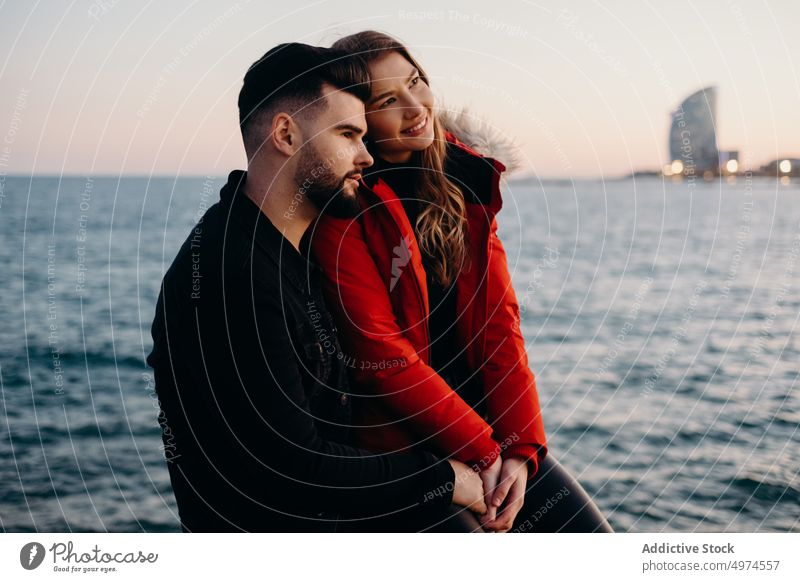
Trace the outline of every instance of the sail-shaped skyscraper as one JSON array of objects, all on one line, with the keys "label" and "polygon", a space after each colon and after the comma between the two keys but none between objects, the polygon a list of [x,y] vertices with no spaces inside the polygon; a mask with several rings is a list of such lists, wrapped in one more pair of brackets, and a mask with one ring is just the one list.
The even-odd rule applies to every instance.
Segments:
[{"label": "sail-shaped skyscraper", "polygon": [[707,172],[718,173],[720,166],[720,154],[717,143],[715,118],[716,114],[716,88],[712,86],[699,90],[685,99],[671,115],[672,120],[669,137],[669,150],[674,174],[695,175],[702,175]]}]

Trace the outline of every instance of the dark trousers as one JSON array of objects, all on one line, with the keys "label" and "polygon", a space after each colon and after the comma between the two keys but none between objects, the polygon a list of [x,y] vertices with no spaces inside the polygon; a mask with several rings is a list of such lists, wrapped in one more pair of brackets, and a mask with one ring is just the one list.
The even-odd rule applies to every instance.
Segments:
[{"label": "dark trousers", "polygon": [[[549,453],[542,463],[536,476],[528,482],[524,504],[517,516],[510,533],[538,533],[567,532],[571,533],[614,532],[608,522],[582,487]],[[340,522],[337,532],[428,532],[451,533],[483,533],[478,519],[472,512],[463,507],[452,505],[443,512],[432,512],[428,509],[414,508],[397,514],[366,520]]]}]

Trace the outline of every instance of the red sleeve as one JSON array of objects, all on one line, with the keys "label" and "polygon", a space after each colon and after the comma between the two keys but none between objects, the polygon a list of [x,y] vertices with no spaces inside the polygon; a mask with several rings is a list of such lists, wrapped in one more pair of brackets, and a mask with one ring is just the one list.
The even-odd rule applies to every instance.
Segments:
[{"label": "red sleeve", "polygon": [[547,445],[534,374],[529,368],[525,342],[520,329],[519,305],[512,286],[504,248],[496,233],[498,223],[493,218],[490,231],[487,281],[489,303],[486,327],[486,361],[481,371],[489,407],[489,415],[494,431],[493,437],[503,449],[503,457],[518,456],[529,460],[529,478],[534,476],[541,461],[547,453]]},{"label": "red sleeve", "polygon": [[340,331],[339,339],[346,353],[360,360],[376,362],[404,360],[408,365],[358,371],[361,388],[382,396],[381,403],[390,407],[395,414],[411,423],[420,438],[430,438],[434,446],[443,454],[469,464],[475,464],[486,458],[496,458],[500,449],[491,436],[491,427],[429,366],[420,359],[414,347],[403,334],[395,318],[387,289],[364,239],[362,227],[356,220],[325,217],[317,223],[312,239],[314,255],[324,272],[324,286],[329,307],[335,318]]}]

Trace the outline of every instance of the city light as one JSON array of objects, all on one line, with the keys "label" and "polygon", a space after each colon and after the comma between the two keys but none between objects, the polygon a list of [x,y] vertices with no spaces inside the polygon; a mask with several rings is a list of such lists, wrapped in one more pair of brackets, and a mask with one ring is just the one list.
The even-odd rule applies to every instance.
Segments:
[{"label": "city light", "polygon": [[726,165],[726,169],[728,173],[735,174],[738,170],[738,162],[736,159],[732,159],[727,161]]},{"label": "city light", "polygon": [[784,174],[788,174],[790,173],[792,169],[792,165],[790,160],[786,159],[785,159],[780,162],[779,167],[780,172]]},{"label": "city light", "polygon": [[671,169],[673,174],[680,174],[682,173],[684,168],[683,163],[679,160],[674,160],[671,165]]}]

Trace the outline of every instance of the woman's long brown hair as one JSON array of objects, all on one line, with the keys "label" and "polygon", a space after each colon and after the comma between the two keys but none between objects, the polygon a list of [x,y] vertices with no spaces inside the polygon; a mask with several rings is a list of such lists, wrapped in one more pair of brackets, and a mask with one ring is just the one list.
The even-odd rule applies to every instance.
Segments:
[{"label": "woman's long brown hair", "polygon": [[[419,248],[432,259],[426,265],[437,281],[446,286],[453,282],[466,259],[466,216],[464,196],[459,187],[449,180],[444,170],[446,151],[445,131],[437,116],[433,114],[434,142],[420,153],[420,177],[412,194],[417,198],[430,203],[420,213],[416,221],[415,230]],[[375,31],[369,30],[347,36],[335,42],[333,47],[361,57],[367,63],[393,51],[398,53],[417,69],[421,78],[430,86],[429,79],[422,68],[403,44],[389,35]]]}]

